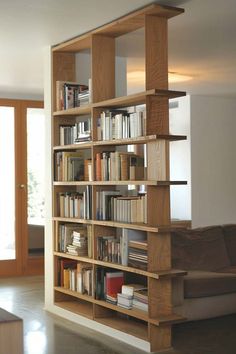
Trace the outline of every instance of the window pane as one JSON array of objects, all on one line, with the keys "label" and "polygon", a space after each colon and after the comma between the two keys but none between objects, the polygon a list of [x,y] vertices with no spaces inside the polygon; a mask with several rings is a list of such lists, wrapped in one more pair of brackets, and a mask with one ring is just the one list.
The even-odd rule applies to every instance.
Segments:
[{"label": "window pane", "polygon": [[0,179],[0,184],[3,188],[1,189],[0,208],[0,260],[15,259],[16,255],[15,248],[15,156],[14,152],[15,148],[14,139],[14,107],[6,107],[0,106],[0,164],[1,168]]},{"label": "window pane", "polygon": [[27,111],[27,171],[28,199],[28,224],[35,225],[44,225],[44,206],[45,202],[44,193],[44,152],[45,130],[45,123],[44,110],[35,108],[28,108]]}]

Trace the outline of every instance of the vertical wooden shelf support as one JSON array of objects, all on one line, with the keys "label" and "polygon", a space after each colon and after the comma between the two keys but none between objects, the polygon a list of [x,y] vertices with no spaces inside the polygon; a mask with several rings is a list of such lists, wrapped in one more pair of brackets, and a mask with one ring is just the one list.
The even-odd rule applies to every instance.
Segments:
[{"label": "vertical wooden shelf support", "polygon": [[115,40],[114,38],[96,34],[97,35],[92,35],[92,48],[91,52],[92,58],[92,100],[94,103],[115,97]]}]

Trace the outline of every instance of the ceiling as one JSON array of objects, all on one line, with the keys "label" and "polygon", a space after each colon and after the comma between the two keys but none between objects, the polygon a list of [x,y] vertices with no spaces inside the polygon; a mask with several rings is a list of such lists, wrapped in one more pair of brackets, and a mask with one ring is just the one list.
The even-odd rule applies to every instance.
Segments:
[{"label": "ceiling", "polygon": [[[113,20],[131,11],[144,6],[153,2],[148,0],[66,0],[0,0],[0,97],[19,98],[32,98],[39,99],[43,97],[43,74],[44,48],[76,36]],[[168,0],[155,2],[185,8],[185,13],[170,20],[169,25],[169,70],[192,76],[192,80],[185,82],[171,85],[171,89],[183,89],[192,94],[202,94],[232,96],[236,96],[236,11],[235,0]],[[120,55],[129,55],[132,59],[129,66],[129,70],[143,70],[143,57],[142,32],[136,32],[123,46],[127,51],[120,50]]]}]

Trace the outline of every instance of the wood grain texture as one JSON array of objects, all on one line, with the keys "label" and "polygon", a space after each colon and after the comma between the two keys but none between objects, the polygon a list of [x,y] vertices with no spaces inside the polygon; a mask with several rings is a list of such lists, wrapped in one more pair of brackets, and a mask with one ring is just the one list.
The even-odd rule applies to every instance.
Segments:
[{"label": "wood grain texture", "polygon": [[168,233],[164,234],[160,234],[148,233],[148,272],[152,272],[171,269],[171,251],[170,234]]},{"label": "wood grain texture", "polygon": [[151,186],[147,186],[147,196],[148,224],[154,226],[162,225],[160,226],[169,225],[170,223],[170,190],[169,186],[164,186],[156,188],[156,187]]},{"label": "wood grain texture", "polygon": [[150,350],[152,351],[150,352],[157,352],[161,351],[162,353],[166,350],[167,350],[171,349],[171,326],[169,325],[158,327],[152,324],[149,324],[149,339],[151,346]]},{"label": "wood grain texture", "polygon": [[91,52],[92,58],[92,102],[97,102],[115,97],[115,42],[113,38],[103,36],[99,35],[92,35],[92,48]]},{"label": "wood grain texture", "polygon": [[160,316],[172,315],[172,283],[171,279],[165,279],[165,278],[157,280],[152,278],[148,278],[148,293],[149,313],[149,317],[152,318],[157,318]]},{"label": "wood grain texture", "polygon": [[0,318],[0,353],[3,354],[23,354],[23,321],[20,319],[15,318],[15,320],[11,320],[9,321],[6,317],[4,321],[3,320],[2,322]]},{"label": "wood grain texture", "polygon": [[146,80],[146,90],[157,88],[160,89],[168,89],[168,48],[167,25],[167,20],[166,18],[147,15],[145,18],[145,52]]},{"label": "wood grain texture", "polygon": [[53,91],[53,97],[52,103],[53,111],[56,111],[56,81],[67,81],[71,82],[75,81],[76,76],[75,71],[75,55],[72,53],[66,53],[54,52],[52,55],[53,60],[52,65],[52,69],[53,75],[52,79]]},{"label": "wood grain texture", "polygon": [[144,27],[145,23],[145,15],[151,15],[157,17],[171,18],[184,12],[184,9],[165,6],[161,6],[156,4],[152,4],[141,9],[131,12],[131,13],[119,18],[112,22],[104,25],[87,33],[58,45],[53,48],[53,51],[66,51],[77,52],[91,47],[91,35],[98,34],[107,36],[115,38],[138,29]]},{"label": "wood grain texture", "polygon": [[85,301],[73,301],[71,298],[71,296],[68,296],[68,301],[57,301],[56,300],[55,305],[64,309],[72,312],[76,314],[81,315],[90,319],[93,319],[93,306],[92,304]]},{"label": "wood grain texture", "polygon": [[165,134],[169,135],[169,111],[168,100],[166,97],[162,97],[151,95],[153,96],[147,96],[146,102],[146,106],[147,116],[148,117],[146,127],[146,133],[147,135],[154,134]]},{"label": "wood grain texture", "polygon": [[167,167],[168,161],[166,157],[166,145],[164,140],[157,140],[159,141],[148,142],[147,145],[147,179],[150,180],[156,180],[161,181],[168,180],[169,176],[167,174]]}]

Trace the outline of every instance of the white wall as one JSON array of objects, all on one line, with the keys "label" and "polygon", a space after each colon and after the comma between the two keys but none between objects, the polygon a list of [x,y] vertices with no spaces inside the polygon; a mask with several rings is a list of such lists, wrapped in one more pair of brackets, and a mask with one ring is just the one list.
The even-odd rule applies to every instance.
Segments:
[{"label": "white wall", "polygon": [[236,219],[236,141],[235,137],[236,131],[236,119],[235,115],[236,109],[236,102],[234,98],[213,97],[205,96],[191,96],[191,149],[192,171],[192,227],[230,223],[235,223]]},{"label": "white wall", "polygon": [[186,135],[187,139],[183,141],[178,141],[170,142],[170,180],[180,180],[187,181],[187,185],[183,185],[171,186],[171,219],[191,220],[191,172],[190,149],[191,144],[190,127],[190,96],[187,96],[176,99],[170,101],[169,119],[170,121],[170,133],[177,135]]}]

